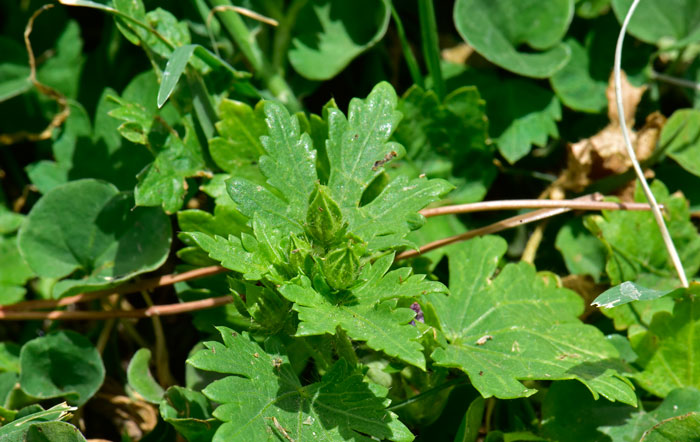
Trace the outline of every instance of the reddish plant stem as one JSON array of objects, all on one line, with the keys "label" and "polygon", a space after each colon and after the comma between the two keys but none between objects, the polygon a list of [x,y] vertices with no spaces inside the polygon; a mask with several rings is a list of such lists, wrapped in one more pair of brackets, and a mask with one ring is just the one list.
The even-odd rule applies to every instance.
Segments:
[{"label": "reddish plant stem", "polygon": [[15,311],[0,310],[0,320],[104,320],[114,318],[140,318],[172,315],[211,308],[227,304],[233,301],[233,297],[229,295],[219,297],[181,303],[154,306],[142,309],[130,310],[88,311]]},{"label": "reddish plant stem", "polygon": [[[417,250],[410,250],[403,252],[396,256],[396,261],[415,257],[427,252],[444,246],[476,237],[498,232],[510,228],[540,220],[573,210],[571,208],[559,207],[560,208],[543,209],[520,215],[514,216],[492,224],[457,235],[435,241],[424,245]],[[580,197],[572,201],[589,202],[600,197],[597,193]]]},{"label": "reddish plant stem", "polygon": [[229,270],[220,266],[211,266],[192,270],[178,274],[170,274],[151,279],[143,280],[135,283],[127,284],[115,288],[80,294],[63,298],[56,300],[40,300],[26,301],[0,307],[0,312],[10,310],[28,310],[60,307],[81,302],[85,302],[115,294],[123,294],[134,293],[175,284],[175,283],[215,275]]},{"label": "reddish plant stem", "polygon": [[651,210],[650,206],[646,203],[632,203],[622,202],[600,201],[560,200],[536,200],[512,200],[490,201],[423,209],[419,213],[426,217],[430,217],[442,215],[466,213],[485,211],[517,209],[529,209],[562,208],[581,210],[614,210],[647,211]]}]

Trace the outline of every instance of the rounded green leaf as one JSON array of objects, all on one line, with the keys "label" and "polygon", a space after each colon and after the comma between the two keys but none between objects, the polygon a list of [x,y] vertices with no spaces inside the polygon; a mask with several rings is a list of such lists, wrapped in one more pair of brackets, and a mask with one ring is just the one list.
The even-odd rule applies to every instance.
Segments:
[{"label": "rounded green leaf", "polygon": [[39,276],[57,278],[73,275],[74,279],[63,280],[54,287],[55,296],[90,288],[96,290],[159,267],[165,260],[169,252],[171,240],[171,227],[169,221],[160,208],[144,207],[135,207],[130,193],[121,193],[112,184],[91,179],[70,182],[54,188],[41,198],[32,209],[19,233],[19,245],[21,253],[29,265]]},{"label": "rounded green leaf", "polygon": [[664,127],[661,133],[659,144],[668,154],[675,161],[682,167],[689,172],[700,177],[700,111],[693,109],[680,109],[671,116]]},{"label": "rounded green leaf", "polygon": [[[569,27],[574,11],[574,0],[550,0],[546,1],[532,0],[458,0],[455,5],[454,14],[454,21],[460,36],[480,54],[493,63],[503,68],[524,76],[546,79],[563,67],[569,60],[571,50],[561,40]],[[524,52],[521,46],[527,46],[534,51]]]},{"label": "rounded green leaf", "polygon": [[[643,41],[663,47],[674,45],[685,45],[700,40],[700,3],[696,0],[645,0],[640,2],[631,19],[628,28],[628,33]],[[615,14],[620,22],[624,20],[633,0],[613,0],[612,3]]]},{"label": "rounded green leaf", "polygon": [[164,397],[160,403],[160,413],[164,420],[172,425],[190,442],[198,442],[211,441],[213,435],[221,424],[221,422],[212,417],[211,405],[206,397],[200,392],[177,386],[172,386],[166,391]]},{"label": "rounded green leaf", "polygon": [[296,71],[304,77],[314,80],[325,80],[333,77],[346,67],[354,58],[380,40],[386,32],[390,17],[390,7],[387,0],[358,0],[351,2],[347,1],[313,0],[301,9],[293,32],[293,46],[289,52],[289,60]]},{"label": "rounded green leaf", "polygon": [[586,48],[573,38],[567,38],[566,43],[570,48],[572,56],[567,64],[550,78],[551,86],[564,104],[572,109],[585,112],[598,113],[605,109],[607,105],[607,100],[605,92],[607,87],[607,78],[597,78],[592,75],[590,69],[591,62],[596,59],[594,53],[592,58]]},{"label": "rounded green leaf", "polygon": [[20,354],[20,387],[28,395],[42,399],[65,397],[70,404],[79,406],[85,403],[99,388],[104,380],[105,372],[103,363],[98,351],[87,338],[73,331],[59,331],[29,341],[22,348]]},{"label": "rounded green leaf", "polygon": [[155,404],[159,403],[164,394],[164,390],[156,381],[153,377],[149,369],[149,362],[151,355],[151,351],[142,347],[135,353],[130,362],[127,369],[127,377],[129,385],[147,401]]}]

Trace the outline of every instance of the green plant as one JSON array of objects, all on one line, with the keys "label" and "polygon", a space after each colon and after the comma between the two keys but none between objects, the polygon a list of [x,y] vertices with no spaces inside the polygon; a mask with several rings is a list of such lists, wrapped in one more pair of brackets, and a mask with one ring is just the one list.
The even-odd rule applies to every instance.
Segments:
[{"label": "green plant", "polygon": [[[57,6],[0,0],[0,358],[0,440],[154,440],[223,441],[386,440],[399,441],[644,441],[697,439],[700,378],[695,364],[699,259],[700,157],[696,47],[700,38],[697,2],[642,0],[629,25],[618,84],[625,106],[617,110],[610,78],[619,28],[633,0],[485,1],[294,0],[165,2],[157,0],[60,0]],[[686,288],[633,173],[620,133],[625,123],[647,176],[689,283]]]}]

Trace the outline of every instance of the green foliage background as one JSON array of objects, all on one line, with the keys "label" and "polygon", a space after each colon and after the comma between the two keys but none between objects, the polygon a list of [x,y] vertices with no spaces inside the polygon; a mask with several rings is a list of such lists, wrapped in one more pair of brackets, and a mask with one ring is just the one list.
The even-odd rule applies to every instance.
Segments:
[{"label": "green foliage background", "polygon": [[[681,288],[649,211],[574,212],[404,258],[419,247],[528,210],[422,216],[421,209],[501,199],[572,197],[599,191],[612,201],[646,201],[625,162],[602,148],[622,150],[615,140],[595,151],[587,164],[571,146],[618,130],[607,96],[615,41],[632,0],[457,0],[453,2],[370,0],[191,0],[63,0],[45,7],[43,0],[0,1],[0,440],[244,441],[365,440],[422,441],[627,441],[700,440],[700,387],[697,274],[700,269],[700,100],[696,86],[699,78],[700,2],[693,0],[641,0],[626,37],[622,68],[642,99],[634,105],[634,131],[654,134],[643,163],[692,286]],[[213,268],[209,276],[168,283],[168,275]],[[144,317],[154,304],[178,315]],[[194,311],[197,302],[216,302],[216,307]],[[89,294],[89,302],[74,303],[76,294]]]}]

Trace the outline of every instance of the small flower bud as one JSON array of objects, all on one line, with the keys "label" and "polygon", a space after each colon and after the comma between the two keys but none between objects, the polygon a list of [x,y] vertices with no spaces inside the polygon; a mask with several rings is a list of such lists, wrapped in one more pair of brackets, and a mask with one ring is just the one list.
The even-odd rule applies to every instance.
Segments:
[{"label": "small flower bud", "polygon": [[308,234],[321,245],[325,247],[341,239],[344,235],[346,226],[343,222],[343,217],[340,209],[330,195],[329,189],[323,185],[317,184],[311,196],[306,221],[307,222],[306,229]]}]

